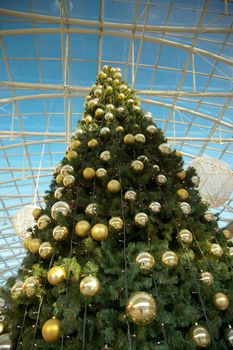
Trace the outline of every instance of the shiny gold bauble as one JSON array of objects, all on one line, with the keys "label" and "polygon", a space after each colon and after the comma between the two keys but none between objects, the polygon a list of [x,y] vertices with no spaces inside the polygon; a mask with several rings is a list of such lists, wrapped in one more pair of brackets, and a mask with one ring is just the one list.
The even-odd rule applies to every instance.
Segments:
[{"label": "shiny gold bauble", "polygon": [[139,173],[143,171],[144,170],[144,166],[143,162],[142,162],[138,160],[134,160],[131,165],[132,168],[135,173]]},{"label": "shiny gold bauble", "polygon": [[61,163],[58,163],[55,168],[55,172],[59,174],[61,169],[62,165]]},{"label": "shiny gold bauble", "polygon": [[33,209],[32,212],[32,216],[37,219],[38,219],[41,214],[41,208],[39,207],[37,207]]},{"label": "shiny gold bauble", "polygon": [[156,179],[157,179],[157,180],[160,185],[164,185],[167,181],[167,179],[165,175],[161,174],[159,175],[158,175]]},{"label": "shiny gold bauble", "polygon": [[135,141],[135,137],[131,134],[126,134],[124,137],[124,143],[128,145],[131,144],[133,144]]},{"label": "shiny gold bauble", "polygon": [[212,274],[208,272],[202,272],[200,275],[200,280],[205,284],[209,285],[213,284],[214,279],[213,278]]},{"label": "shiny gold bauble", "polygon": [[182,152],[178,151],[176,151],[175,154],[177,157],[182,157]]},{"label": "shiny gold bauble", "polygon": [[115,108],[113,104],[107,104],[106,107],[106,111],[113,112]]},{"label": "shiny gold bauble", "polygon": [[[215,218],[213,213],[209,210],[207,210],[204,215],[204,218],[209,222],[214,220]],[[202,201],[203,203],[203,200]]]},{"label": "shiny gold bauble", "polygon": [[162,258],[162,262],[166,265],[170,267],[176,266],[178,262],[178,257],[175,252],[171,251],[165,251],[167,252],[163,253]]},{"label": "shiny gold bauble", "polygon": [[177,173],[175,174],[177,175],[175,175],[177,179],[182,180],[184,180],[186,176],[186,171],[183,170]]},{"label": "shiny gold bauble", "polygon": [[184,189],[178,189],[176,192],[180,199],[180,200],[185,201],[189,196],[188,191]]},{"label": "shiny gold bauble", "polygon": [[104,168],[98,168],[96,171],[96,175],[98,178],[102,178],[102,177],[106,176],[107,172]]},{"label": "shiny gold bauble", "polygon": [[85,220],[80,220],[80,221],[76,223],[75,228],[75,232],[78,236],[84,238],[82,237],[86,237],[89,234],[91,226],[89,222]]},{"label": "shiny gold bauble", "polygon": [[16,300],[17,299],[22,295],[23,295],[23,282],[21,281],[17,281],[13,286],[11,289],[11,297]]},{"label": "shiny gold bauble", "polygon": [[140,212],[141,213],[137,213],[134,218],[134,221],[137,226],[141,227],[145,227],[148,223],[148,217],[146,213]]},{"label": "shiny gold bauble", "polygon": [[94,169],[89,167],[87,168],[85,168],[82,174],[84,178],[84,179],[88,180],[92,180],[95,176],[95,174],[96,174]]},{"label": "shiny gold bauble", "polygon": [[228,240],[228,239],[232,239],[233,238],[233,234],[230,230],[226,229],[224,229],[223,232],[224,237]]},{"label": "shiny gold bauble", "polygon": [[98,241],[101,241],[107,238],[108,234],[108,227],[106,225],[99,223],[94,225],[91,230],[91,234],[92,238]]},{"label": "shiny gold bauble", "polygon": [[93,120],[92,116],[90,115],[88,115],[83,118],[85,119],[83,119],[86,124],[91,124]]},{"label": "shiny gold bauble", "polygon": [[23,285],[23,292],[30,298],[34,296],[36,292],[36,288],[39,284],[38,280],[33,276],[26,278]]},{"label": "shiny gold bauble", "polygon": [[98,210],[97,204],[95,203],[91,203],[86,207],[85,211],[86,215],[91,216],[96,215]]},{"label": "shiny gold bauble", "polygon": [[125,99],[125,97],[124,93],[119,93],[117,96],[117,100],[121,101]]},{"label": "shiny gold bauble", "polygon": [[146,140],[145,136],[141,133],[139,133],[135,135],[135,141],[138,143],[143,143],[143,145],[146,141]]},{"label": "shiny gold bauble", "polygon": [[121,126],[117,126],[116,129],[117,134],[119,132],[124,132],[124,128]]},{"label": "shiny gold bauble", "polygon": [[71,165],[68,164],[64,165],[61,169],[61,175],[65,176],[71,174],[74,170],[74,169]]},{"label": "shiny gold bauble", "polygon": [[202,348],[207,348],[211,343],[211,338],[207,329],[202,326],[197,325],[197,326],[192,327],[190,331],[192,341],[199,347]]},{"label": "shiny gold bauble", "polygon": [[125,200],[129,202],[137,200],[136,199],[137,195],[135,191],[131,190],[130,190],[126,192],[125,191],[124,198]]},{"label": "shiny gold bauble", "polygon": [[153,125],[149,125],[146,130],[147,130],[147,132],[151,135],[155,134],[157,132],[157,128]]},{"label": "shiny gold bauble", "polygon": [[119,181],[117,180],[113,180],[115,179],[111,180],[110,180],[107,185],[107,190],[112,193],[118,193],[121,189],[121,185]]},{"label": "shiny gold bauble", "polygon": [[158,147],[160,151],[164,154],[168,154],[172,152],[170,146],[166,143],[161,144],[159,147]]},{"label": "shiny gold bauble", "polygon": [[75,177],[72,175],[66,175],[63,180],[63,185],[66,187],[71,187],[75,182]]},{"label": "shiny gold bauble", "polygon": [[217,309],[222,311],[227,309],[229,305],[229,300],[227,296],[223,293],[219,293],[221,292],[217,293],[213,296],[213,303],[214,305]]},{"label": "shiny gold bauble", "polygon": [[98,292],[100,289],[100,283],[98,279],[96,277],[92,276],[85,276],[80,283],[80,292],[85,296],[93,296],[98,293]]},{"label": "shiny gold bauble", "polygon": [[62,192],[64,189],[64,187],[59,187],[55,190],[54,195],[54,196],[56,199],[60,199],[62,197],[63,193]]},{"label": "shiny gold bauble", "polygon": [[4,322],[0,321],[0,335],[4,334],[5,330],[5,326]]},{"label": "shiny gold bauble", "polygon": [[101,136],[106,136],[110,135],[111,132],[109,128],[108,127],[104,127],[102,128],[101,128],[100,132]]},{"label": "shiny gold bauble", "polygon": [[23,245],[25,249],[29,250],[29,244],[32,239],[31,237],[28,237],[23,240]]},{"label": "shiny gold bauble", "polygon": [[53,343],[57,342],[60,338],[61,334],[61,324],[59,320],[55,318],[54,318],[47,320],[44,324],[42,328],[42,335],[44,340],[48,343]]},{"label": "shiny gold bauble", "polygon": [[95,116],[98,118],[101,118],[103,116],[104,112],[105,111],[101,108],[97,108],[95,112]]},{"label": "shiny gold bauble", "polygon": [[218,244],[214,244],[216,243],[212,244],[211,243],[211,247],[210,250],[212,254],[213,255],[217,257],[221,257],[223,255],[223,251],[220,245]]},{"label": "shiny gold bauble", "polygon": [[229,343],[229,345],[233,346],[233,329],[232,328],[228,328],[228,330],[226,332],[226,337]]},{"label": "shiny gold bauble", "polygon": [[92,149],[93,148],[97,147],[98,145],[98,140],[94,139],[90,139],[92,140],[89,140],[87,144],[88,148]]},{"label": "shiny gold bauble", "polygon": [[179,206],[182,211],[185,215],[189,214],[191,211],[191,205],[190,207],[189,203],[185,202],[181,203],[180,202]]},{"label": "shiny gold bauble", "polygon": [[57,219],[60,214],[62,214],[64,216],[68,216],[71,212],[70,207],[68,203],[64,201],[59,201],[55,203],[54,203],[51,208],[51,215],[53,219]]},{"label": "shiny gold bauble", "polygon": [[64,281],[66,277],[66,273],[63,267],[61,266],[54,266],[48,271],[47,276],[49,283],[55,286]]},{"label": "shiny gold bauble", "polygon": [[107,112],[104,117],[107,122],[112,122],[114,118],[114,116],[111,112]]},{"label": "shiny gold bauble", "polygon": [[80,147],[81,143],[79,140],[76,140],[72,141],[72,142],[70,146],[71,149],[74,150]]},{"label": "shiny gold bauble", "polygon": [[100,159],[106,161],[110,160],[111,159],[111,155],[109,151],[103,151],[100,155]]},{"label": "shiny gold bauble", "polygon": [[119,217],[113,217],[109,220],[109,224],[110,228],[111,228],[116,231],[120,231],[123,227],[123,222],[121,218]]},{"label": "shiny gold bauble", "polygon": [[179,240],[184,243],[189,244],[192,242],[193,238],[192,234],[189,230],[185,229],[183,229],[179,231],[178,236],[178,240]]},{"label": "shiny gold bauble", "polygon": [[161,204],[158,202],[151,202],[149,206],[149,208],[152,212],[156,213],[160,212],[161,208]]},{"label": "shiny gold bauble", "polygon": [[67,227],[63,226],[56,226],[55,228],[54,226],[53,232],[53,236],[56,241],[60,241],[64,240],[68,236],[69,232]]},{"label": "shiny gold bauble", "polygon": [[72,159],[77,159],[78,157],[78,153],[75,151],[71,150],[67,152],[66,157],[69,161],[74,160]]},{"label": "shiny gold bauble", "polygon": [[63,182],[63,176],[60,174],[57,175],[55,180],[57,184],[62,184]]},{"label": "shiny gold bauble", "polygon": [[42,258],[46,259],[51,257],[53,253],[53,251],[54,251],[52,246],[50,242],[44,242],[40,245],[39,250],[39,254]]},{"label": "shiny gold bauble", "polygon": [[33,238],[35,239],[31,239],[29,243],[29,251],[34,254],[38,253],[39,252],[39,248],[42,242],[41,239],[37,238]]},{"label": "shiny gold bauble", "polygon": [[145,325],[150,323],[155,319],[157,312],[157,305],[152,295],[149,294],[145,292],[137,292],[132,296],[130,297],[126,306],[126,314],[129,318],[133,322],[138,325]]},{"label": "shiny gold bauble", "polygon": [[160,171],[160,167],[156,164],[154,165],[152,166],[154,167],[152,167],[154,171],[155,172],[159,172]]},{"label": "shiny gold bauble", "polygon": [[153,256],[150,253],[146,252],[142,252],[138,254],[136,258],[136,262],[139,266],[141,272],[145,273],[150,271],[154,268],[155,264],[155,260]]}]

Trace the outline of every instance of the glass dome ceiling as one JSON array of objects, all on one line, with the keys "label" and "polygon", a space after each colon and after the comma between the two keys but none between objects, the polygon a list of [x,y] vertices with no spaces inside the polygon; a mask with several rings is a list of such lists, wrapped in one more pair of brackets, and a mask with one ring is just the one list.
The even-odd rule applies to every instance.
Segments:
[{"label": "glass dome ceiling", "polygon": [[[16,271],[25,253],[20,239],[15,235],[12,225],[12,219],[20,208],[25,205],[43,202],[44,191],[48,189],[55,166],[62,158],[77,121],[82,115],[84,98],[94,81],[103,64],[121,67],[123,76],[136,91],[142,102],[142,109],[151,112],[158,126],[162,128],[172,147],[182,151],[186,167],[192,159],[206,155],[222,160],[232,168],[233,152],[233,105],[232,101],[233,41],[233,28],[232,24],[233,2],[228,0],[155,0],[39,0],[0,0],[0,175],[0,211],[0,245],[1,249],[0,262],[0,284],[4,283],[5,279]],[[232,197],[218,210],[220,213],[220,225],[224,226],[233,219]]]}]

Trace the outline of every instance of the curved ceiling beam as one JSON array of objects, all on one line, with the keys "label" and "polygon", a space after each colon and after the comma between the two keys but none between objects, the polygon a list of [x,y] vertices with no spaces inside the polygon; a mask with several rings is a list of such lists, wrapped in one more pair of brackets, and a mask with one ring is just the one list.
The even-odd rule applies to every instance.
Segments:
[{"label": "curved ceiling beam", "polygon": [[[6,30],[0,30],[0,36],[24,35],[41,34],[60,34],[61,32],[64,34],[80,34],[106,36],[119,37],[131,39],[136,39],[141,40],[141,34],[136,34],[123,32],[111,31],[105,31],[93,29],[66,28],[26,28],[28,29]],[[157,43],[191,51],[195,53],[209,57],[212,59],[220,61],[228,65],[233,66],[233,60],[224,57],[189,45],[165,39],[147,36],[144,36],[144,41]]]}]

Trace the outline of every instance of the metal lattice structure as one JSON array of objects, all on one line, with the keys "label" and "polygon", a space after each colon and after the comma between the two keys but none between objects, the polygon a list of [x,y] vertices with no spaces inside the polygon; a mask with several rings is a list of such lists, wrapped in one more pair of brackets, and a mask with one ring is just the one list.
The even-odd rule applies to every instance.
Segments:
[{"label": "metal lattice structure", "polygon": [[[38,204],[43,201],[44,191],[48,188],[54,168],[63,156],[68,142],[83,111],[83,101],[95,79],[96,75],[104,64],[121,67],[124,77],[136,91],[142,102],[142,109],[152,112],[156,122],[163,130],[173,148],[182,151],[186,166],[193,159],[206,155],[222,160],[232,168],[233,150],[233,117],[232,90],[233,50],[232,1],[224,0],[189,1],[177,0],[156,1],[136,0],[58,0],[34,1],[0,0],[0,93],[0,138],[0,187],[1,191],[0,242],[1,249],[0,268],[1,272],[0,283],[4,283],[5,279],[16,271],[25,253],[20,240],[13,231],[12,220],[18,210],[24,205]],[[222,226],[233,220],[232,207],[232,196],[219,208]]]}]

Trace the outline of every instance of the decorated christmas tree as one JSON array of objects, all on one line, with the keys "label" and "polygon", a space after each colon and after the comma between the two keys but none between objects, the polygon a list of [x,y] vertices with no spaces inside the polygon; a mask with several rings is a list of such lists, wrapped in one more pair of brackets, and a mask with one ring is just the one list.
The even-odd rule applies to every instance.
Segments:
[{"label": "decorated christmas tree", "polygon": [[161,130],[157,128],[150,113],[141,110],[139,99],[122,78],[120,69],[104,66],[85,101],[83,118],[78,124],[64,158],[56,168],[49,190],[44,197],[45,207],[33,209],[36,225],[29,230],[23,244],[28,251],[16,278],[10,278],[2,293],[5,303],[5,321],[11,334],[13,350],[38,349],[101,350],[188,350],[202,348],[219,350],[230,349],[233,344],[232,313],[233,302],[232,261],[227,244],[230,234],[228,230],[220,230],[213,215],[201,200],[196,188],[199,180],[192,168],[184,170],[181,152],[171,150]]}]

